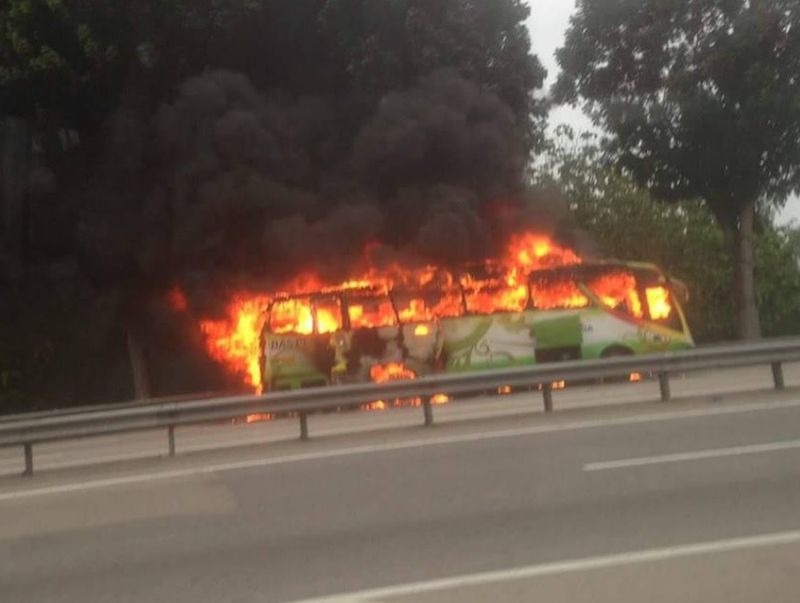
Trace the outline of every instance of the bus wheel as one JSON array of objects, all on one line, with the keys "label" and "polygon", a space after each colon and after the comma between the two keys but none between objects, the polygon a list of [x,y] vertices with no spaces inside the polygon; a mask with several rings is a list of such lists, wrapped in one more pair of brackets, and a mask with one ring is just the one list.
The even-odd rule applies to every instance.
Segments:
[{"label": "bus wheel", "polygon": [[[601,358],[608,358],[632,356],[633,352],[629,348],[622,346],[612,346],[605,349],[601,354]],[[616,376],[614,377],[608,377],[598,380],[602,383],[621,383],[629,381],[629,376]]]}]

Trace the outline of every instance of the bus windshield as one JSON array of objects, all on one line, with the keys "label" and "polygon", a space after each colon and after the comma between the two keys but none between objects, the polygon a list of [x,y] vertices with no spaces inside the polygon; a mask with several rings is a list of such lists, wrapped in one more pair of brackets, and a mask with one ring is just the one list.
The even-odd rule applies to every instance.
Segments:
[{"label": "bus windshield", "polygon": [[273,303],[270,314],[269,323],[269,331],[275,334],[285,334],[289,333],[307,335],[314,333],[322,334],[334,332],[342,327],[341,304],[337,296],[304,296],[279,300]]},{"label": "bus windshield", "polygon": [[490,264],[480,266],[471,266],[468,271],[461,276],[461,281],[467,312],[477,314],[491,314],[497,312],[519,312],[525,310],[528,304],[529,292],[527,284],[523,282],[515,282],[501,267]]},{"label": "bus windshield", "polygon": [[450,286],[445,288],[431,287],[416,290],[408,289],[394,290],[391,294],[401,322],[430,321],[440,318],[456,317],[463,315],[463,307],[460,289]]},{"label": "bus windshield", "polygon": [[533,307],[541,310],[582,308],[589,306],[589,299],[581,290],[578,282],[573,271],[543,271],[533,273],[530,279],[531,295]]},{"label": "bus windshield", "polygon": [[588,268],[582,278],[582,284],[600,304],[613,310],[624,313],[638,319],[650,320],[674,328],[680,328],[680,319],[675,309],[675,302],[665,278],[658,271],[644,268],[632,268],[611,265]]},{"label": "bus windshield", "polygon": [[643,308],[636,277],[632,271],[614,267],[596,271],[584,278],[584,285],[596,298],[604,306],[640,319],[644,317]]}]

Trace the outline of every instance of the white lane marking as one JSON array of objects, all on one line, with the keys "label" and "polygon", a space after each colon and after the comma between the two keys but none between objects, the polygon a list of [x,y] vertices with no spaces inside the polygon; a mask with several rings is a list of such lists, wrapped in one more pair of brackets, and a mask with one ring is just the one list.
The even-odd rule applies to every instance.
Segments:
[{"label": "white lane marking", "polygon": [[[178,428],[177,433],[179,451],[187,452],[259,443],[277,442],[295,438],[297,433],[296,420],[282,420],[276,423],[194,428]],[[134,439],[133,434],[124,434],[120,436],[104,436],[95,440],[86,440],[54,443],[46,445],[47,450],[66,458],[76,455],[86,459],[86,454],[96,454],[100,451],[113,450],[111,454],[100,455],[96,463],[146,456],[158,456],[165,450],[164,437],[159,433],[153,432]],[[370,423],[358,420],[344,422],[335,417],[335,424],[330,424],[326,421],[319,421],[320,417],[311,417],[312,432],[318,436],[341,435],[355,432],[350,427],[364,427],[363,431],[406,425],[407,416],[387,415],[383,417],[363,417],[381,420]],[[488,417],[500,418],[505,415],[530,414],[516,400],[513,407],[497,409],[477,409],[469,403],[462,405],[444,406],[437,410],[444,420],[450,422]],[[800,399],[775,402],[757,402],[688,411],[673,411],[696,413],[687,416],[701,416],[800,407]],[[55,468],[74,466],[67,460],[54,464],[45,464],[40,467]],[[586,402],[578,404],[566,404],[564,409],[586,407]],[[245,432],[260,434],[252,439],[242,437]],[[417,412],[417,409],[392,409],[392,413],[407,411]],[[34,453],[37,460],[50,452]],[[130,453],[120,453],[120,442]],[[655,413],[649,416],[658,418],[664,413]],[[75,465],[96,464],[93,462],[82,463],[78,461]],[[516,394],[508,397],[524,396],[529,394]],[[674,418],[671,410],[666,418]],[[458,409],[467,412],[452,412]]]},{"label": "white lane marking", "polygon": [[771,403],[756,403],[737,406],[666,412],[624,417],[567,422],[553,425],[544,425],[476,433],[414,439],[397,442],[391,442],[257,459],[141,474],[7,492],[0,492],[0,502],[45,495],[78,492],[114,486],[202,475],[237,470],[263,467],[290,463],[343,457],[380,452],[386,452],[457,443],[464,443],[558,432],[628,425],[748,412],[800,407],[800,400]]},{"label": "white lane marking", "polygon": [[584,465],[583,471],[599,471],[688,461],[773,452],[800,449],[800,439],[768,443],[702,450],[653,456],[622,459],[611,461],[595,462]]},{"label": "white lane marking", "polygon": [[[73,458],[52,462],[42,462],[35,454],[35,464],[38,469],[45,469],[80,468],[108,463],[162,458],[166,456],[165,445],[161,445],[129,450],[120,454],[86,457],[86,455],[74,454]],[[247,438],[239,440],[216,441],[205,445],[180,445],[182,440],[179,440],[178,453],[202,452],[212,450],[223,450],[268,443],[278,443],[295,440],[296,436],[291,438],[287,435],[283,440],[258,438]],[[24,459],[6,463],[10,469],[0,462],[0,477],[6,477],[19,474],[24,466]],[[57,454],[59,458],[65,455]]]},{"label": "white lane marking", "polygon": [[639,564],[665,561],[680,558],[791,544],[800,542],[800,530],[765,534],[740,538],[712,541],[654,549],[644,550],[535,565],[505,570],[478,573],[362,591],[353,593],[299,600],[294,603],[368,603],[388,598],[416,595],[443,590],[561,574],[573,573]]}]

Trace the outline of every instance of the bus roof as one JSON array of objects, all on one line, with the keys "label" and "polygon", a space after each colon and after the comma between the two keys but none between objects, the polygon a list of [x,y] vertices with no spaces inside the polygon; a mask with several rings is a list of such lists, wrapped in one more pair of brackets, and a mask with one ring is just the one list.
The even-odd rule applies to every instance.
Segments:
[{"label": "bus roof", "polygon": [[283,294],[276,295],[271,301],[271,305],[277,302],[287,301],[295,299],[303,299],[307,298],[316,299],[325,297],[346,295],[359,296],[384,296],[388,295],[387,288],[380,286],[364,287],[354,288],[348,287],[324,289],[301,293]]},{"label": "bus roof", "polygon": [[590,260],[580,263],[538,269],[531,271],[530,276],[543,273],[554,273],[563,272],[576,273],[592,271],[594,269],[619,269],[624,268],[654,272],[660,276],[664,276],[663,271],[656,265],[652,263],[632,261],[610,260]]}]

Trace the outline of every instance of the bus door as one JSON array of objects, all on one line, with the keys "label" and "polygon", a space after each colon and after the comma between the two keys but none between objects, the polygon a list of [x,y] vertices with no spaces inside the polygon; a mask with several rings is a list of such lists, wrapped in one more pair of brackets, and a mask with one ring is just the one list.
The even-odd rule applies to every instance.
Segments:
[{"label": "bus door", "polygon": [[590,357],[606,356],[627,353],[645,353],[673,349],[681,349],[691,345],[691,337],[686,335],[685,321],[664,277],[658,270],[622,265],[610,265],[587,269],[583,279],[584,290],[593,298],[596,308],[602,312],[592,317],[589,332],[584,343],[584,352]]},{"label": "bus door", "polygon": [[535,272],[530,276],[531,302],[534,309],[534,333],[536,362],[552,362],[582,358],[584,332],[583,315],[586,308],[590,306],[590,300],[581,289],[575,270],[552,270]]},{"label": "bus door", "polygon": [[272,303],[263,335],[263,359],[265,388],[273,390],[292,389],[324,385],[329,383],[336,360],[336,348],[334,341],[342,327],[343,322],[341,301],[337,295],[319,295],[315,296],[301,296],[277,300]]},{"label": "bus door", "polygon": [[449,296],[447,291],[434,287],[414,290],[408,289],[391,291],[391,299],[400,321],[400,337],[405,365],[417,375],[428,374],[441,368],[441,357],[443,340],[439,318],[461,313],[462,309],[461,295],[459,289],[451,289]]},{"label": "bus door", "polygon": [[402,363],[403,357],[401,346],[399,321],[394,307],[387,293],[349,292],[345,295],[347,343],[343,353],[347,369],[339,377],[346,381],[369,381],[374,366]]},{"label": "bus door", "polygon": [[485,275],[475,271],[460,278],[466,313],[441,320],[447,370],[452,372],[500,368],[532,364],[534,360],[532,327],[528,310],[529,292],[526,284],[509,284],[505,278],[492,273]]},{"label": "bus door", "polygon": [[663,274],[655,270],[640,270],[637,275],[640,293],[643,300],[645,318],[648,322],[648,339],[655,344],[656,349],[682,349],[693,346],[693,340],[682,308],[679,299],[675,294],[676,289],[683,297],[688,297],[688,293],[684,285],[678,281],[673,285]]}]

